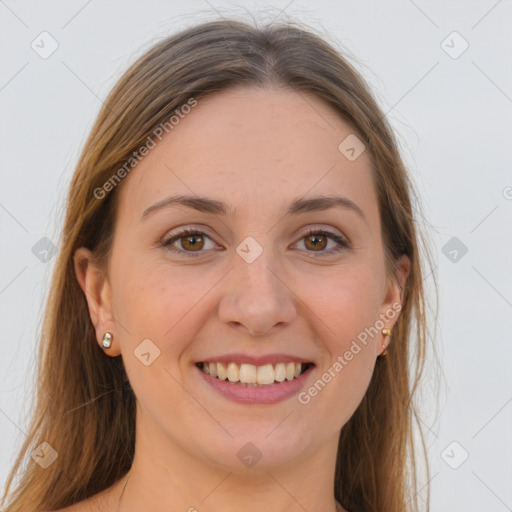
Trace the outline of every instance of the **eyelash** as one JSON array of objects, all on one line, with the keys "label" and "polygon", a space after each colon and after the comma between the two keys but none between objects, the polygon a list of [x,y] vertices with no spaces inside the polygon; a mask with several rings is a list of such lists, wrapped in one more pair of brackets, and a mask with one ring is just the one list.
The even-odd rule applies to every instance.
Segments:
[{"label": "eyelash", "polygon": [[[318,253],[315,251],[305,251],[313,253],[315,257],[323,257],[337,253],[349,249],[350,245],[345,238],[334,232],[324,229],[318,229],[310,228],[301,238],[300,240],[309,236],[316,235],[326,236],[336,242],[338,245],[337,247],[328,251],[321,251]],[[185,228],[176,233],[170,238],[161,242],[161,246],[170,251],[181,254],[185,253],[189,257],[198,257],[205,251],[187,251],[173,247],[172,244],[182,238],[188,236],[201,235],[211,240],[211,238],[203,232],[201,231],[189,228]]]}]

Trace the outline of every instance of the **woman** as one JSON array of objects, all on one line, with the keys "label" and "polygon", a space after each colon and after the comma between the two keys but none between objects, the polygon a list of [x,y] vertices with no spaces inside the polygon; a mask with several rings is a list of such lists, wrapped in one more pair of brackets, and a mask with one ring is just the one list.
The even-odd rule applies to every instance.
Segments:
[{"label": "woman", "polygon": [[[414,193],[391,130],[362,78],[341,55],[315,34],[292,23],[259,29],[238,21],[223,20],[204,23],[161,41],[129,68],[108,97],[86,143],[70,187],[64,231],[47,307],[40,357],[38,404],[30,433],[6,487],[7,510],[125,511],[146,510],[228,511],[232,510],[390,512],[418,510],[411,416],[416,414],[413,397],[425,359],[426,327],[419,242],[410,196]],[[410,380],[411,342],[417,365]],[[409,487],[407,453],[413,460]],[[21,470],[20,483],[10,485]]]}]

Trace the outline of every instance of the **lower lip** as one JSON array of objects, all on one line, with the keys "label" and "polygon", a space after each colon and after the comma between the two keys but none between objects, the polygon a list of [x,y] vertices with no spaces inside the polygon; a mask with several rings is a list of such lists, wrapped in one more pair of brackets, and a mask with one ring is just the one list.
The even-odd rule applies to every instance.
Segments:
[{"label": "lower lip", "polygon": [[270,404],[282,401],[298,393],[313,370],[314,366],[309,367],[306,371],[299,376],[291,381],[286,380],[280,383],[269,386],[257,387],[249,387],[243,386],[213,377],[206,373],[196,366],[196,369],[205,382],[215,389],[219,393],[225,397],[239,403],[252,404]]}]

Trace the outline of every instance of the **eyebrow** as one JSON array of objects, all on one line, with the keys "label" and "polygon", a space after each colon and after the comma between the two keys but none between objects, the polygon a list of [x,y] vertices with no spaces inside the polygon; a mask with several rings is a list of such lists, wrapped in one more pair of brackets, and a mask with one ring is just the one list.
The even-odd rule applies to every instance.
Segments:
[{"label": "eyebrow", "polygon": [[[147,208],[143,213],[141,217],[141,221],[159,210],[173,206],[179,205],[205,213],[225,216],[228,215],[236,216],[236,209],[229,208],[227,204],[223,202],[204,197],[185,195],[177,195],[168,197]],[[285,211],[285,215],[297,215],[310,212],[316,212],[323,211],[334,208],[342,208],[346,210],[351,210],[357,214],[368,224],[368,222],[361,208],[351,200],[345,197],[332,195],[328,196],[322,195],[306,199],[300,198],[294,200]]]}]

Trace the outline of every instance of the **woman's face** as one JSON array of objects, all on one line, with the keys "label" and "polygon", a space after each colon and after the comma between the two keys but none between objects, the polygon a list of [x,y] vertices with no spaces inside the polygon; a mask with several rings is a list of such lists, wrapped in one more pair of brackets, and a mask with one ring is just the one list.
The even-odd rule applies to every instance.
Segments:
[{"label": "woman's face", "polygon": [[[337,441],[339,432],[361,402],[371,379],[375,362],[386,341],[380,328],[393,326],[398,317],[399,285],[386,279],[377,195],[373,184],[368,155],[354,144],[353,131],[331,108],[313,95],[255,88],[237,88],[199,99],[197,104],[130,173],[120,189],[118,214],[107,280],[97,280],[91,272],[89,303],[99,341],[106,330],[114,333],[114,344],[107,354],[121,355],[137,400],[137,441],[154,450],[156,459],[168,449],[212,466],[243,469],[256,461],[261,468],[305,460]],[[308,363],[306,372],[295,378],[295,363]],[[405,257],[398,270],[402,286],[408,267]],[[239,380],[273,383],[262,386],[240,384]],[[312,199],[344,197],[333,204]],[[191,198],[183,203],[169,200],[179,195]],[[209,376],[199,368],[208,363]],[[194,235],[179,234],[189,228]],[[229,378],[221,381],[224,368]]]}]

